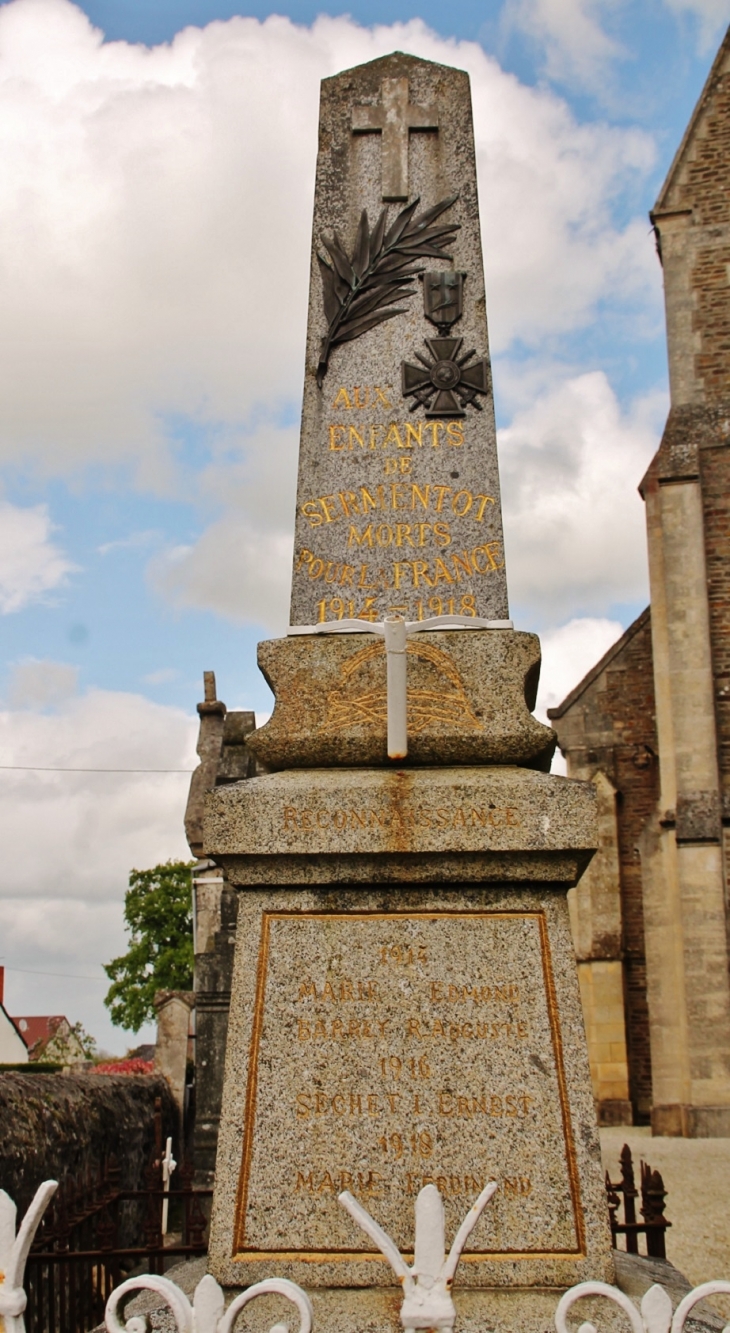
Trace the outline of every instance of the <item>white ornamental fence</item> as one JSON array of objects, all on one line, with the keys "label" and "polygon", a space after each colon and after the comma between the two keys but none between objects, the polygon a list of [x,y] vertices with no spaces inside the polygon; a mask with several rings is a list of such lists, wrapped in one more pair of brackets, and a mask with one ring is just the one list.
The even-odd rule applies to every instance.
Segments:
[{"label": "white ornamental fence", "polygon": [[[469,1235],[498,1186],[491,1181],[466,1215],[447,1257],[445,1253],[443,1199],[434,1185],[426,1186],[417,1197],[414,1265],[409,1269],[391,1238],[347,1191],[339,1196],[341,1204],[384,1254],[403,1286],[404,1298],[400,1315],[404,1331],[432,1329],[451,1333],[457,1313],[451,1295],[456,1268]],[[160,1296],[172,1315],[178,1333],[231,1333],[243,1309],[261,1295],[275,1294],[287,1298],[300,1316],[297,1333],[313,1333],[313,1309],[307,1292],[288,1279],[272,1278],[256,1283],[238,1295],[226,1309],[224,1293],[211,1274],[202,1277],[191,1301],[170,1278],[149,1274],[130,1278],[114,1289],[107,1303],[104,1324],[109,1333],[147,1333],[148,1323],[144,1316],[123,1316],[124,1301],[134,1292],[150,1291]],[[683,1297],[673,1314],[670,1296],[656,1283],[645,1294],[638,1308],[624,1292],[603,1282],[581,1282],[561,1297],[554,1315],[555,1333],[570,1333],[567,1322],[568,1311],[583,1297],[606,1297],[626,1315],[633,1333],[683,1333],[692,1310],[704,1298],[719,1294],[730,1295],[730,1282],[718,1280],[702,1284]],[[40,1186],[16,1235],[16,1204],[0,1189],[0,1333],[25,1333],[24,1313],[27,1303],[24,1282],[25,1265],[36,1230],[58,1184],[50,1180]],[[597,1333],[594,1324],[582,1323],[577,1333]],[[269,1333],[288,1333],[287,1325],[278,1322]],[[722,1333],[730,1333],[729,1323]]]}]

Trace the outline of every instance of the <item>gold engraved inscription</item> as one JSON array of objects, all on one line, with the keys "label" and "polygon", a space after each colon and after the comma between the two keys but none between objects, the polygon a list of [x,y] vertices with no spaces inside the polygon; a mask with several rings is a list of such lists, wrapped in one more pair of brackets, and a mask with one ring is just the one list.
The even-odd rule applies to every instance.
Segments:
[{"label": "gold engraved inscription", "polygon": [[[234,1257],[243,1262],[280,1254],[279,1236],[287,1234],[287,1254],[310,1260],[378,1259],[369,1241],[354,1240],[335,1198],[345,1188],[364,1201],[378,1200],[378,1220],[405,1251],[411,1238],[413,1198],[425,1184],[435,1183],[445,1199],[447,1227],[455,1225],[489,1178],[500,1181],[491,1216],[479,1222],[463,1260],[468,1263],[503,1256],[578,1256],[584,1252],[584,1229],[545,919],[541,912],[283,913],[264,913],[246,1091]],[[280,1200],[274,1215],[270,1199]]]},{"label": "gold engraved inscription", "polygon": [[[295,550],[294,577],[301,585],[319,585],[325,595],[317,604],[317,623],[344,618],[380,620],[385,600],[389,614],[401,610],[421,620],[437,614],[477,615],[475,587],[505,567],[502,540],[491,528],[499,513],[495,496],[452,482],[420,482],[410,478],[410,458],[385,459],[385,472],[390,480],[335,491],[305,500],[299,510],[311,535]],[[333,526],[338,536],[335,543],[337,559],[327,534]]]},{"label": "gold engraved inscription", "polygon": [[319,829],[333,829],[337,831],[348,829],[393,829],[399,831],[418,828],[449,829],[479,828],[483,829],[518,828],[521,824],[517,809],[513,807],[457,806],[430,807],[420,806],[413,809],[402,806],[328,809],[324,807],[313,809],[284,805],[282,809],[282,825],[285,830],[309,832]]},{"label": "gold engraved inscription", "polygon": [[392,409],[392,391],[389,386],[362,386],[356,385],[348,389],[344,386],[339,386],[331,405],[332,409],[361,410],[370,407],[383,407],[388,410]]},{"label": "gold engraved inscription", "polygon": [[342,423],[330,424],[328,430],[328,447],[331,452],[351,452],[386,450],[392,447],[403,450],[427,447],[439,448],[442,444],[460,447],[464,442],[464,422],[460,420],[419,422],[391,422],[366,425],[360,423],[356,426]]}]

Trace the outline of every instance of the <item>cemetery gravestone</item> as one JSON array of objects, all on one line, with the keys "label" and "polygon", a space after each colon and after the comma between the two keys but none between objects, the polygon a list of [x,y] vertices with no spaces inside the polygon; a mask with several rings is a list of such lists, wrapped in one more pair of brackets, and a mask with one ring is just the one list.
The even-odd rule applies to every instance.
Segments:
[{"label": "cemetery gravestone", "polygon": [[[548,774],[555,736],[532,717],[540,643],[511,629],[508,614],[468,77],[462,72],[396,53],[323,83],[292,594],[292,629],[303,631],[259,646],[259,661],[277,696],[273,719],[248,742],[270,773],[208,793],[204,845],[241,892],[210,1253],[211,1272],[230,1287],[272,1275],[290,1276],[311,1290],[318,1327],[391,1329],[399,1308],[392,1273],[373,1244],[337,1203],[343,1189],[357,1197],[407,1254],[412,1244],[414,1199],[425,1184],[436,1184],[444,1198],[449,1239],[489,1178],[499,1189],[469,1239],[457,1278],[464,1328],[483,1327],[487,1309],[525,1330],[545,1325],[542,1291],[612,1274],[596,1127],[566,898],[597,845],[593,787]],[[408,640],[408,763],[387,764],[384,642],[374,634],[307,633],[352,617],[376,623],[393,613],[417,623],[436,615],[474,619],[481,628],[426,630]]]}]

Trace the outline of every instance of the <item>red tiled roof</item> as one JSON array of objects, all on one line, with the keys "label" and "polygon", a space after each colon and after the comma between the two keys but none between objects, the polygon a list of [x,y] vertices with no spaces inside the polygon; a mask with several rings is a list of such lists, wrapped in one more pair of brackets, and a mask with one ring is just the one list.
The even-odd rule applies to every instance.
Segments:
[{"label": "red tiled roof", "polygon": [[62,1022],[67,1021],[62,1014],[52,1016],[16,1016],[11,1019],[20,1032],[29,1050],[39,1042],[44,1043],[53,1036]]}]

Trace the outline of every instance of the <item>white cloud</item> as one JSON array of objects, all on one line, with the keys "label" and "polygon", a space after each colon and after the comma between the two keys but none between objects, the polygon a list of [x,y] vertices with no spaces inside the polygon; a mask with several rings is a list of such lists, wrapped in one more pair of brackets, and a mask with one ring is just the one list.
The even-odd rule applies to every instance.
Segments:
[{"label": "white cloud", "polygon": [[601,25],[601,10],[608,8],[604,0],[507,0],[501,21],[507,29],[518,28],[544,47],[544,72],[549,78],[595,91],[597,82],[603,77],[610,62],[625,54],[623,48],[605,32]]},{"label": "white cloud", "polygon": [[310,29],[273,15],[263,23],[240,17],[182,31],[169,45],[149,49],[103,38],[68,0],[16,0],[0,7],[0,270],[5,349],[0,375],[4,407],[0,459],[37,458],[48,471],[66,472],[87,463],[133,461],[140,484],[168,490],[177,484],[167,424],[189,413],[202,423],[237,423],[298,396],[302,370],[319,79],[397,48],[471,70],[493,346],[506,347],[513,338],[533,340],[586,321],[600,298],[655,300],[660,278],[643,222],[617,228],[610,220],[615,196],[650,169],[654,150],[649,137],[631,129],[578,125],[563,102],[545,90],[524,87],[475,44],[440,39],[420,21],[363,29],[348,18],[320,17]]},{"label": "white cloud", "polygon": [[97,546],[97,552],[104,556],[113,551],[143,549],[160,540],[160,533],[155,530],[142,530],[131,533],[128,537],[114,540]]},{"label": "white cloud", "polygon": [[[76,773],[0,773],[5,798],[0,804],[3,848],[13,867],[12,884],[30,898],[63,898],[69,894],[95,902],[118,897],[131,868],[186,854],[182,820],[189,777],[184,774]],[[0,712],[0,747],[3,764],[90,769],[192,769],[195,765],[196,720],[176,708],[164,707],[135,694],[93,690],[66,700],[53,714],[30,710]],[[52,671],[59,664],[36,664]]]},{"label": "white cloud", "polygon": [[657,446],[659,420],[666,407],[660,394],[639,402],[630,413],[624,414],[603,372],[591,372],[567,381],[544,394],[528,409],[518,412],[509,427],[500,433],[500,468],[502,479],[508,580],[512,602],[543,623],[552,623],[578,611],[606,611],[613,605],[648,598],[644,507],[636,488]]},{"label": "white cloud", "polygon": [[541,635],[542,666],[536,713],[543,721],[547,721],[547,709],[559,705],[623,633],[623,626],[618,621],[596,618],[576,618],[561,626],[548,630]]},{"label": "white cloud", "polygon": [[200,476],[197,483],[200,496],[222,512],[195,543],[166,550],[150,562],[148,570],[152,585],[176,606],[211,609],[234,621],[257,623],[278,634],[287,628],[293,543],[298,429],[262,426],[252,436],[226,438],[219,446],[218,454]]},{"label": "white cloud", "polygon": [[[1,768],[0,773],[0,833],[7,872],[0,882],[0,935],[4,963],[37,971],[89,974],[126,948],[121,908],[131,868],[147,868],[169,858],[190,858],[182,825],[189,778],[186,774],[19,772]],[[157,705],[138,695],[94,690],[63,702],[55,713],[0,711],[0,752],[3,765],[119,769],[193,769],[198,721],[178,709]],[[124,1039],[113,1035],[100,1004],[106,985],[28,976],[11,973],[12,1005],[16,1012],[69,1012],[70,1019],[80,1018],[104,1042],[123,1049]],[[45,663],[50,672],[61,664]]]},{"label": "white cloud", "polygon": [[292,536],[247,528],[237,513],[230,512],[209,527],[194,546],[173,548],[150,565],[150,578],[154,586],[175,606],[212,610],[234,621],[259,624],[276,634],[284,633],[287,627],[293,544]]},{"label": "white cloud", "polygon": [[7,700],[11,708],[43,709],[64,703],[75,694],[78,680],[78,668],[72,665],[48,660],[29,659],[15,665],[12,670],[7,691]]},{"label": "white cloud", "polygon": [[29,603],[42,599],[45,594],[65,583],[68,574],[76,568],[51,539],[53,528],[46,505],[22,507],[0,500],[0,613],[11,613],[19,610]]},{"label": "white cloud", "polygon": [[[535,715],[550,726],[547,710],[560,704],[564,699],[623,633],[623,626],[618,622],[607,619],[577,618],[561,626],[547,630],[541,636],[542,664]],[[551,772],[566,775],[567,764],[560,750],[556,749],[552,764]]]},{"label": "white cloud", "polygon": [[665,0],[666,7],[678,14],[691,14],[698,22],[699,49],[702,53],[706,53],[714,47],[721,32],[730,20],[730,10],[727,0]]}]

